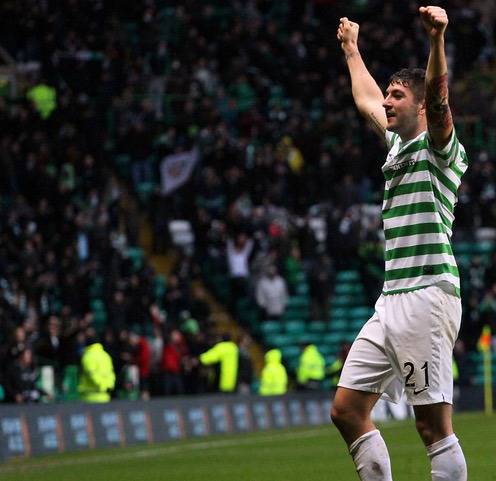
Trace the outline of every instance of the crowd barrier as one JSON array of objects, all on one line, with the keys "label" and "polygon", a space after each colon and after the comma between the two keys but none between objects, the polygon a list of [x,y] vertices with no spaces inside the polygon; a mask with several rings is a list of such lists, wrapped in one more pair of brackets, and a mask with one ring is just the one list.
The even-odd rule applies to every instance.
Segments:
[{"label": "crowd barrier", "polygon": [[[297,393],[279,397],[220,395],[153,399],[149,401],[114,401],[103,404],[64,403],[27,405],[0,405],[0,459],[5,460],[12,457],[46,454],[87,449],[167,442],[190,437],[201,437],[213,434],[239,433],[271,429],[328,424],[331,401],[328,393]],[[374,412],[375,419],[404,418],[411,414],[405,405],[395,406],[384,402],[379,404]],[[482,393],[480,388],[472,388],[462,391],[459,402],[460,409],[482,409]]]}]

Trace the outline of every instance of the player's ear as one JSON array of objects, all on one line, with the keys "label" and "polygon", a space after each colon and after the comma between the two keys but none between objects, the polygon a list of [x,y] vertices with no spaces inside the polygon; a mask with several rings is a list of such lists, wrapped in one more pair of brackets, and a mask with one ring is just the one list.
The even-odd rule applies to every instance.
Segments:
[{"label": "player's ear", "polygon": [[418,105],[418,115],[421,116],[425,116],[426,114],[426,103],[424,98]]}]

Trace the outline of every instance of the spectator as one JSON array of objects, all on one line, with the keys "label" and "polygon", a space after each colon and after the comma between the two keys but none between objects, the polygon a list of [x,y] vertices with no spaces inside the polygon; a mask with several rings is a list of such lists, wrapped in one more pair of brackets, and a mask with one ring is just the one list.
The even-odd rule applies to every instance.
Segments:
[{"label": "spectator", "polygon": [[187,348],[183,337],[181,333],[178,329],[173,329],[169,336],[169,340],[165,343],[163,351],[161,367],[164,378],[164,393],[166,396],[171,395],[180,395],[184,394],[185,390],[183,374],[183,365],[187,352]]},{"label": "spectator", "polygon": [[206,366],[219,363],[219,378],[217,390],[223,393],[234,393],[237,389],[239,354],[239,349],[235,342],[232,341],[229,334],[224,334],[221,341],[216,344],[210,349],[200,355],[199,359],[202,364]]},{"label": "spectator", "polygon": [[151,396],[158,395],[162,395],[164,390],[163,384],[163,378],[161,365],[164,347],[164,340],[162,331],[162,327],[158,324],[153,324],[153,330],[152,334],[148,339],[150,347],[150,392]]},{"label": "spectator", "polygon": [[305,344],[299,359],[297,370],[297,381],[299,390],[308,391],[314,391],[319,390],[324,379],[325,375],[325,361],[323,357],[316,346],[312,344]]},{"label": "spectator", "polygon": [[187,394],[201,394],[208,391],[209,384],[209,380],[207,376],[205,376],[205,368],[199,363],[199,356],[208,349],[208,344],[206,340],[206,331],[199,331],[188,337],[188,346],[189,354],[186,358],[185,363],[185,390]]},{"label": "spectator", "polygon": [[250,353],[250,347],[252,343],[252,338],[248,335],[244,335],[239,342],[239,363],[238,386],[238,391],[242,394],[250,394],[254,375],[254,371]]},{"label": "spectator", "polygon": [[268,269],[266,274],[261,277],[256,286],[256,300],[258,305],[262,310],[264,319],[280,319],[284,314],[288,301],[288,293],[285,280],[279,275],[276,267],[271,265]]},{"label": "spectator", "polygon": [[349,351],[351,347],[351,345],[347,343],[343,343],[341,346],[336,358],[329,367],[328,372],[331,382],[331,386],[335,388],[337,387],[343,366]]},{"label": "spectator", "polygon": [[33,360],[33,353],[30,348],[26,348],[18,352],[16,360],[10,366],[7,371],[5,378],[5,382],[6,400],[11,402],[20,403],[25,403],[40,402],[44,393],[37,386],[37,382],[39,374],[36,366]]},{"label": "spectator", "polygon": [[5,360],[7,364],[11,363],[18,358],[19,354],[29,347],[27,341],[26,336],[26,332],[23,326],[17,326],[13,332],[12,340],[8,346],[6,351]]},{"label": "spectator", "polygon": [[265,364],[261,374],[259,394],[263,396],[268,396],[281,395],[287,393],[288,380],[287,373],[285,368],[281,361],[282,357],[281,351],[277,349],[272,349],[265,353]]},{"label": "spectator", "polygon": [[134,364],[138,367],[139,377],[139,387],[141,399],[148,400],[150,396],[150,384],[151,362],[151,352],[149,343],[146,337],[135,332],[131,332],[130,337],[130,343],[134,350]]},{"label": "spectator", "polygon": [[79,390],[82,401],[93,403],[104,403],[110,401],[111,396],[110,392],[114,389],[116,378],[111,357],[108,354],[104,349],[102,344],[98,342],[94,333],[90,332],[87,337],[87,345],[84,351],[81,361],[81,370],[79,386]]},{"label": "spectator", "polygon": [[48,318],[46,329],[39,338],[36,344],[36,354],[40,363],[44,364],[48,364],[58,369],[61,359],[61,348],[60,325],[60,321],[58,317],[53,315]]},{"label": "spectator", "polygon": [[317,257],[310,265],[308,274],[311,305],[310,317],[314,320],[324,320],[328,318],[330,295],[334,282],[334,271],[332,262],[329,256],[324,254]]},{"label": "spectator", "polygon": [[252,239],[248,238],[246,234],[241,233],[236,236],[235,240],[229,239],[227,242],[227,255],[230,279],[231,281],[231,306],[234,311],[237,300],[247,295],[248,282],[250,273],[249,268],[249,258],[253,249],[254,243]]},{"label": "spectator", "polygon": [[290,254],[286,257],[284,266],[285,270],[285,278],[288,285],[288,289],[291,294],[294,294],[297,286],[300,280],[303,273],[302,260],[301,256],[301,252],[297,244],[296,244],[291,247]]}]

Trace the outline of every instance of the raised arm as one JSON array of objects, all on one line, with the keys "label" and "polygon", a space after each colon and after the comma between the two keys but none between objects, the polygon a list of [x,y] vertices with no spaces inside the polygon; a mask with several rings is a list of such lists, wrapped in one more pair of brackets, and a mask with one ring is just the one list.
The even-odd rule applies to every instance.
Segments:
[{"label": "raised arm", "polygon": [[444,45],[444,33],[448,24],[448,18],[445,10],[437,6],[419,7],[419,10],[423,24],[429,36],[430,46],[430,50],[426,74],[426,114],[428,130],[435,148],[440,149],[446,146],[450,138],[453,128],[453,122],[451,112],[448,101],[448,73]]},{"label": "raised arm", "polygon": [[387,119],[383,105],[384,97],[378,85],[367,69],[363,61],[358,48],[358,37],[359,25],[345,17],[341,18],[337,33],[337,37],[341,44],[350,74],[352,86],[352,92],[355,103],[359,111],[370,123],[383,140],[387,124]]}]

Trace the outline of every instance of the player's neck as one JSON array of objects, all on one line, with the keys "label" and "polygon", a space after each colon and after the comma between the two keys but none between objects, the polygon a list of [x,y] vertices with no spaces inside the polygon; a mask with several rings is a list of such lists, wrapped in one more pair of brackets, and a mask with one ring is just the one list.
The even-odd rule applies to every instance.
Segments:
[{"label": "player's neck", "polygon": [[417,137],[423,132],[427,130],[427,127],[426,122],[419,122],[415,127],[403,132],[399,133],[400,138],[402,143],[405,143]]}]

